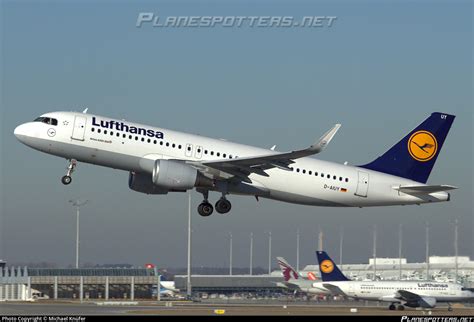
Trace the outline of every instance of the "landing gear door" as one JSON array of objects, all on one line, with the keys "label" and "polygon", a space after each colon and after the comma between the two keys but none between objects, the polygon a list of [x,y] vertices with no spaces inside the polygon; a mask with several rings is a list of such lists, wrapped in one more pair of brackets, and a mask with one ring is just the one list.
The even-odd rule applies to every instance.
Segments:
[{"label": "landing gear door", "polygon": [[84,141],[86,122],[87,120],[85,116],[82,116],[79,115],[75,116],[73,132],[71,138],[75,140]]},{"label": "landing gear door", "polygon": [[369,182],[369,174],[365,172],[361,171],[358,171],[358,180],[357,189],[355,195],[363,197],[367,197],[368,188]]}]

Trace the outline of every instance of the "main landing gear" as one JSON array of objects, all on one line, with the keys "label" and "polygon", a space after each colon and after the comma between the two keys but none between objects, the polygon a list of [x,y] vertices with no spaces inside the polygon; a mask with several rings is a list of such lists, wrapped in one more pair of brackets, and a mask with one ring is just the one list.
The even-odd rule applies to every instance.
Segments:
[{"label": "main landing gear", "polygon": [[69,185],[72,181],[72,177],[71,176],[74,171],[77,164],[77,160],[73,159],[70,159],[69,162],[66,175],[61,178],[61,182],[65,185]]},{"label": "main landing gear", "polygon": [[399,309],[397,310],[402,311],[406,308],[404,306],[400,304],[397,306],[393,303],[389,306],[389,310],[394,310]]},{"label": "main landing gear", "polygon": [[[201,216],[205,217],[210,216],[213,212],[214,208],[210,202],[209,204],[208,197],[209,192],[207,191],[202,191],[202,192],[204,199],[202,203],[198,206],[198,212]],[[225,214],[229,212],[231,209],[231,203],[225,198],[225,194],[216,202],[215,207],[216,211],[221,214]]]}]

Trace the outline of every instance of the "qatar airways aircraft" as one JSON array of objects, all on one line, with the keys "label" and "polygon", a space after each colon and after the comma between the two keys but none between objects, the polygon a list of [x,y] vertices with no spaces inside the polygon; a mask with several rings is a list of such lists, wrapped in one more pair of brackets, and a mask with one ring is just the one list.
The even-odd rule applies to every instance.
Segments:
[{"label": "qatar airways aircraft", "polygon": [[226,199],[229,194],[247,195],[306,205],[342,207],[359,207],[420,204],[450,200],[450,195],[445,191],[457,188],[449,185],[426,185],[428,178],[441,149],[455,116],[443,113],[434,113],[379,158],[365,165],[353,166],[314,159],[309,156],[322,152],[339,129],[341,124],[337,124],[312,145],[305,149],[282,153],[274,150],[261,148],[160,128],[89,114],[85,112],[53,112],[44,114],[32,121],[19,125],[14,131],[15,136],[24,144],[37,150],[67,159],[69,163],[66,175],[62,177],[62,184],[71,184],[71,176],[79,161],[129,171],[129,187],[133,190],[148,194],[164,194],[175,191],[183,192],[194,188],[203,195],[204,200],[198,207],[199,215],[206,216],[212,215],[213,207],[208,200],[209,191],[218,191],[222,196],[214,205],[218,213],[229,213],[232,204]]}]

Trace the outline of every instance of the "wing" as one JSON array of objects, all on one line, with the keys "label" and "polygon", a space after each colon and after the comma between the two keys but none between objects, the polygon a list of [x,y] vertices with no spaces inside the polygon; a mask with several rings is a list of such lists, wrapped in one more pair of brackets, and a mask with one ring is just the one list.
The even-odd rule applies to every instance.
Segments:
[{"label": "wing", "polygon": [[[276,168],[288,171],[291,171],[290,164],[294,163],[293,160],[305,157],[319,153],[327,146],[339,129],[341,125],[337,123],[334,127],[324,134],[321,138],[308,148],[284,153],[272,153],[264,155],[241,158],[237,158],[228,160],[223,160],[192,162],[187,162],[193,165],[204,170],[204,172],[216,173],[212,170],[217,170],[223,172],[228,175],[217,174],[217,176],[227,179],[230,177],[234,176],[245,182],[253,182],[247,177],[252,174],[255,174],[268,177],[269,175],[264,171],[269,169]],[[210,168],[208,172],[206,168]]]},{"label": "wing", "polygon": [[342,295],[346,296],[346,295],[338,286],[331,284],[327,283],[323,283],[322,286],[328,290],[334,295]]},{"label": "wing", "polygon": [[406,186],[394,187],[394,189],[408,194],[428,194],[437,192],[450,190],[457,189],[457,187],[449,185],[409,185],[411,186]]},{"label": "wing", "polygon": [[414,293],[404,290],[398,290],[396,296],[396,298],[403,300],[407,302],[413,302],[418,301],[422,298],[418,294]]}]

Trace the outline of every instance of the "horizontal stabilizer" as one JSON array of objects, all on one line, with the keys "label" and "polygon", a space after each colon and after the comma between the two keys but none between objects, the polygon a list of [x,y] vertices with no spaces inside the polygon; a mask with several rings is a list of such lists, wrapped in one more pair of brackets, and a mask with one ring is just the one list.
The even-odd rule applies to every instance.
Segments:
[{"label": "horizontal stabilizer", "polygon": [[449,185],[411,185],[409,186],[405,186],[395,187],[394,189],[404,193],[411,194],[428,194],[442,191],[446,191],[450,190],[457,189],[457,187]]}]

